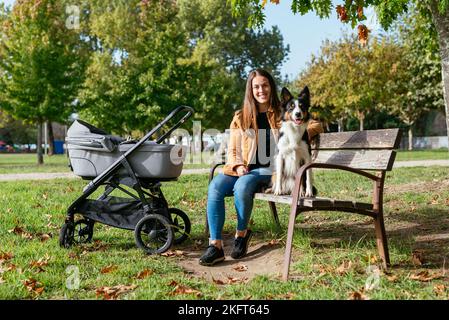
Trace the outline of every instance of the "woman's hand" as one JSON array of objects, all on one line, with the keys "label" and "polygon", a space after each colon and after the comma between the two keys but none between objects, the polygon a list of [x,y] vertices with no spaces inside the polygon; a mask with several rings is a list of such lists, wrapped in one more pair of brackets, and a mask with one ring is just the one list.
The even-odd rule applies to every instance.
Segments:
[{"label": "woman's hand", "polygon": [[237,173],[239,177],[244,175],[248,173],[248,168],[247,170],[246,166],[242,165],[240,166],[238,166],[236,170]]}]

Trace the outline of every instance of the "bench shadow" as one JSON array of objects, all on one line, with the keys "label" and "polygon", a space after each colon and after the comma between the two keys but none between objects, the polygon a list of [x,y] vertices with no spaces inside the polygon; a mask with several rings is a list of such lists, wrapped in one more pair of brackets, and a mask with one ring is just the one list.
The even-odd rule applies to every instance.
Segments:
[{"label": "bench shadow", "polygon": [[[430,208],[416,210],[412,213],[394,212],[385,214],[385,221],[387,237],[391,255],[392,249],[402,252],[409,251],[410,255],[409,259],[400,263],[400,268],[417,268],[412,262],[412,252],[421,252],[424,258],[422,267],[435,268],[440,268],[444,266],[449,257],[449,215],[447,210]],[[331,223],[322,223],[318,229],[314,226],[306,222],[296,223],[295,228],[306,232],[312,242],[314,247],[324,249],[328,248],[343,247],[349,243],[357,243],[362,246],[367,245],[371,246],[376,245],[376,240],[373,220],[367,217],[365,221],[351,222],[349,225],[346,220],[338,223],[332,220],[325,220]],[[308,212],[311,217],[313,212]]]}]

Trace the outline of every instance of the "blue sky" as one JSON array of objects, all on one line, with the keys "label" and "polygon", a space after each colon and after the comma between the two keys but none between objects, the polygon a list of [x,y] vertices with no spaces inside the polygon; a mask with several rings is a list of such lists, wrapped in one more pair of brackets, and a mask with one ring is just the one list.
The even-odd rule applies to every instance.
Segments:
[{"label": "blue sky", "polygon": [[[271,4],[269,0],[265,9],[266,15],[266,20],[265,27],[269,28],[273,25],[277,25],[282,33],[285,44],[289,44],[290,48],[290,53],[287,61],[282,65],[281,72],[283,76],[288,75],[290,79],[294,79],[300,71],[304,69],[312,54],[318,54],[322,42],[326,39],[337,40],[343,33],[343,31],[350,32],[357,32],[346,25],[337,20],[337,16],[334,10],[329,19],[321,19],[312,12],[303,16],[293,14],[290,9],[292,0],[281,0],[279,5]],[[376,21],[371,9],[366,15],[369,19],[367,24],[370,29],[377,29]],[[14,3],[14,0],[0,0],[8,5]],[[332,1],[336,4],[342,1]]]},{"label": "blue sky", "polygon": [[289,44],[290,48],[290,53],[287,60],[282,66],[281,71],[283,75],[288,75],[290,79],[295,78],[300,71],[306,67],[306,63],[310,60],[312,54],[318,54],[320,48],[322,43],[325,39],[329,39],[333,40],[337,39],[343,34],[343,30],[351,30],[351,28],[337,20],[336,13],[332,14],[330,18],[321,20],[315,13],[309,13],[303,16],[299,14],[296,15],[291,12],[290,8],[292,0],[282,0],[279,5],[272,4],[268,2],[265,10],[266,16],[265,27],[278,26],[284,39],[284,43]]}]

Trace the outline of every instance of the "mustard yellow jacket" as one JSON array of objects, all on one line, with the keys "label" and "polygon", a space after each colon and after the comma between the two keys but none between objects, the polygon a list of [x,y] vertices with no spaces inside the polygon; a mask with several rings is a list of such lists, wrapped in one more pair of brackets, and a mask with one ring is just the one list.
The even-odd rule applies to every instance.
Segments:
[{"label": "mustard yellow jacket", "polygon": [[[230,126],[230,134],[227,152],[227,161],[223,168],[223,173],[227,175],[238,176],[236,168],[241,165],[247,166],[253,161],[256,154],[258,142],[258,132],[252,129],[246,130],[242,129],[242,111],[237,111],[234,116]],[[274,139],[277,145],[279,137],[279,130],[281,126],[281,119],[276,119],[276,114],[271,106],[267,111],[267,116]],[[309,120],[308,129],[307,127],[309,139],[312,139],[316,135],[324,131],[319,121],[313,120]]]}]

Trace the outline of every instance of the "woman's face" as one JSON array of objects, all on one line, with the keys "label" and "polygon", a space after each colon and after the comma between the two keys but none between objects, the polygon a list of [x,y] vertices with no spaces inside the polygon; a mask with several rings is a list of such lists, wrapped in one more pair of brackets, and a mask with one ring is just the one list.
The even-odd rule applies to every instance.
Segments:
[{"label": "woman's face", "polygon": [[258,103],[260,105],[264,105],[269,104],[271,95],[271,87],[269,81],[266,77],[260,76],[255,76],[252,81],[252,89],[253,95],[255,99]]}]

